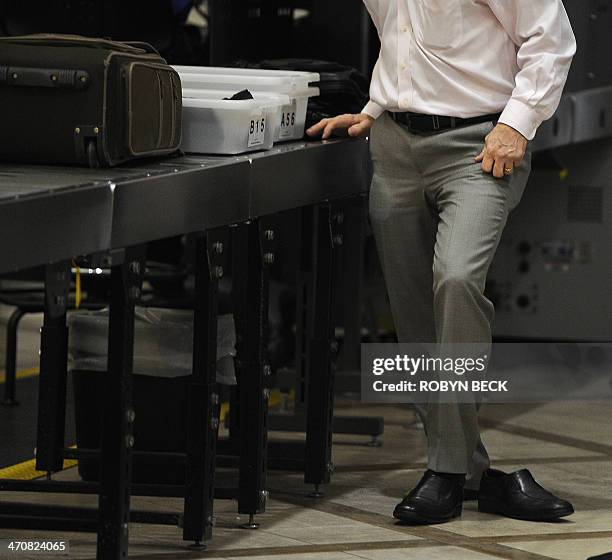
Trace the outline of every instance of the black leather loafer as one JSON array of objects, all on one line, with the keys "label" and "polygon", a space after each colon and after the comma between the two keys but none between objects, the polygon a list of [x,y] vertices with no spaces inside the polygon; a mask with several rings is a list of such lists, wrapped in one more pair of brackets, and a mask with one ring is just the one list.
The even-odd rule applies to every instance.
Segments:
[{"label": "black leather loafer", "polygon": [[458,477],[449,477],[435,473],[434,471],[428,470],[417,485],[395,508],[393,516],[404,523],[417,525],[428,524],[437,524],[446,522],[461,515],[462,511],[463,492],[462,483]]},{"label": "black leather loafer", "polygon": [[555,496],[538,484],[530,472],[526,469],[509,474],[493,469],[489,469],[484,473],[480,487],[478,501],[478,509],[482,512],[497,514],[512,518],[529,521],[551,521],[573,514],[574,510],[570,503]]}]

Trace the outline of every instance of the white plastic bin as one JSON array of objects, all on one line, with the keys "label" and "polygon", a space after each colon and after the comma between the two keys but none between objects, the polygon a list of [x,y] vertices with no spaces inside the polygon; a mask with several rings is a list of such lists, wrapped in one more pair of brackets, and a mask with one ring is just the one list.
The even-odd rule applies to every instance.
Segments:
[{"label": "white plastic bin", "polygon": [[263,91],[293,95],[309,88],[310,84],[308,78],[297,76],[270,75],[272,76],[247,75],[238,73],[219,74],[197,73],[186,73],[180,75],[182,87],[186,89],[193,89],[236,90],[247,89],[250,91]]},{"label": "white plastic bin", "polygon": [[185,66],[172,66],[180,75],[189,74],[212,75],[230,75],[249,76],[272,77],[294,77],[298,79],[305,80],[310,84],[316,83],[320,81],[320,74],[312,72],[305,72],[289,70],[256,69],[244,68],[218,67]]},{"label": "white plastic bin", "polygon": [[197,97],[183,97],[183,127],[181,148],[184,152],[223,155],[231,155],[269,149],[273,146],[275,133],[279,125],[279,119],[284,100],[265,98],[246,100],[224,100],[218,91],[209,93],[201,92]]},{"label": "white plastic bin", "polygon": [[[271,92],[251,91],[255,100],[266,100],[279,103],[277,114],[273,122],[274,138],[273,143],[301,139],[304,135],[306,115],[309,97],[319,95],[319,90],[315,88],[307,88],[302,95],[293,96]],[[230,97],[235,94],[236,90],[226,90],[183,89],[183,99],[192,98],[221,99]]]},{"label": "white plastic bin", "polygon": [[[319,96],[320,92],[318,88],[310,87],[310,83],[318,81],[320,76],[316,73],[242,69],[195,67],[180,67],[175,67],[180,73],[183,90],[215,90],[236,92],[247,88],[252,93],[269,93],[290,95],[290,102],[281,108],[281,126],[274,141],[298,140],[303,138],[309,97]],[[188,68],[188,71],[181,71],[182,68]]]}]

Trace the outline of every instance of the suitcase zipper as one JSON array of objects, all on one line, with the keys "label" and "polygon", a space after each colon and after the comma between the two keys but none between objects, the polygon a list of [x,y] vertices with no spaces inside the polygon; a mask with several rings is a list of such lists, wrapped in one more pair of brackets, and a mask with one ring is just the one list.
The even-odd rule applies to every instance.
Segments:
[{"label": "suitcase zipper", "polygon": [[173,98],[172,109],[172,144],[179,146],[180,144],[180,138],[177,139],[177,131],[180,131],[180,127],[177,128],[176,124],[177,120],[177,110],[180,102],[182,107],[182,91],[179,84],[177,88],[176,79],[181,79],[177,75],[171,74],[170,79],[171,77],[172,93]]},{"label": "suitcase zipper", "polygon": [[160,93],[159,116],[159,121],[160,125],[158,131],[158,137],[156,147],[158,149],[160,148],[163,136],[164,112],[164,90],[162,80],[160,76],[160,72],[156,70],[155,75],[157,80]]}]

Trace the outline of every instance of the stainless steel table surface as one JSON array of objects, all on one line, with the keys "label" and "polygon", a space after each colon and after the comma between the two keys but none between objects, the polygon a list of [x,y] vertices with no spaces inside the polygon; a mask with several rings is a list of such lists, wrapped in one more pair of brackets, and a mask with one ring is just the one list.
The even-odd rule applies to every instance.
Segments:
[{"label": "stainless steel table surface", "polygon": [[242,222],[249,219],[250,179],[251,164],[247,157],[223,157],[186,156],[138,165],[139,176],[118,182],[114,191],[111,248],[120,248],[174,236]]},{"label": "stainless steel table surface", "polygon": [[42,166],[22,166],[0,165],[0,274],[69,258],[76,255],[98,252],[109,248],[112,211],[112,190],[108,181],[114,172],[105,172]]},{"label": "stainless steel table surface", "polygon": [[369,171],[368,145],[365,141],[347,139],[324,142],[297,142],[280,145],[269,151],[239,156],[187,156],[131,163],[117,168],[92,170],[86,168],[0,164],[0,274],[77,256],[125,247],[159,239],[241,222],[254,218],[363,192],[368,189]]},{"label": "stainless steel table surface", "polygon": [[369,146],[365,140],[341,139],[322,142],[298,142],[280,145],[269,151],[252,155],[251,201],[250,210],[252,217],[263,216],[339,198],[364,193],[369,189],[370,169]]},{"label": "stainless steel table surface", "polygon": [[161,160],[140,162],[114,168],[93,170],[75,167],[0,165],[0,274],[77,256],[119,248],[245,220],[249,218],[250,161],[246,158],[179,157]]}]

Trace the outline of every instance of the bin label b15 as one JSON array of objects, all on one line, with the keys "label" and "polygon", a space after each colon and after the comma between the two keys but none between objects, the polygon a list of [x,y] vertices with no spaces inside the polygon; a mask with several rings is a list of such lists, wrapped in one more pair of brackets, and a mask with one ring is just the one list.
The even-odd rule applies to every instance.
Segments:
[{"label": "bin label b15", "polygon": [[248,145],[249,148],[260,146],[264,144],[265,138],[265,131],[267,124],[265,116],[262,111],[258,113],[252,113],[249,126]]}]

